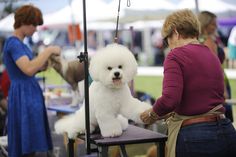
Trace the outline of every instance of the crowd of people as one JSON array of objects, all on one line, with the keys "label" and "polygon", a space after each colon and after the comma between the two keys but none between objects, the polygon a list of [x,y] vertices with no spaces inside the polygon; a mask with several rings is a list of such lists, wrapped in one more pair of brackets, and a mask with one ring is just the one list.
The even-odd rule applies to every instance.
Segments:
[{"label": "crowd of people", "polygon": [[[233,118],[232,105],[225,103],[225,99],[231,99],[231,89],[228,78],[224,71],[224,63],[226,56],[224,46],[217,32],[217,16],[211,12],[205,11],[200,12],[197,16],[190,10],[186,9],[174,12],[166,17],[160,36],[163,38],[163,42],[154,43],[162,51],[167,47],[169,51],[165,58],[157,61],[164,65],[164,73],[162,95],[156,100],[151,109],[143,112],[140,116],[145,124],[154,124],[157,120],[166,119],[168,122],[167,157],[226,157],[233,157],[236,153],[236,131],[232,124]],[[52,55],[60,55],[62,49],[58,46],[48,46],[34,58],[32,50],[23,42],[25,37],[31,37],[38,26],[43,24],[43,19],[41,11],[36,7],[32,5],[25,5],[16,10],[14,17],[14,31],[12,35],[4,41],[4,47],[2,48],[4,65],[6,69],[2,72],[0,82],[1,80],[0,106],[7,114],[7,119],[8,151],[10,157],[33,157],[38,152],[45,152],[50,153],[53,148],[48,122],[43,93],[35,77],[38,72],[46,69],[46,65],[48,58]],[[228,42],[228,55],[233,67],[236,56],[236,27],[232,29]]]}]

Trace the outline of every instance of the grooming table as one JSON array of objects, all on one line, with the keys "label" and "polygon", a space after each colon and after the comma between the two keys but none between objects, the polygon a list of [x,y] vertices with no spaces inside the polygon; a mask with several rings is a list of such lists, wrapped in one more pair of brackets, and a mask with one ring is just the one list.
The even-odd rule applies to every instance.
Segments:
[{"label": "grooming table", "polygon": [[79,109],[79,107],[72,107],[68,105],[49,105],[48,107],[47,105],[47,110],[52,111],[54,111],[66,114],[74,113],[75,111]]},{"label": "grooming table", "polygon": [[236,105],[236,99],[226,99],[225,101],[226,103],[230,103],[234,105]]},{"label": "grooming table", "polygon": [[46,89],[51,90],[57,88],[61,88],[70,89],[71,88],[70,85],[66,84],[62,84],[64,85],[46,85]]},{"label": "grooming table", "polygon": [[[120,146],[123,157],[128,157],[127,153],[125,149],[125,145],[131,144],[150,143],[155,143],[157,146],[159,143],[159,147],[157,147],[157,153],[158,151],[160,157],[165,157],[165,143],[167,139],[167,136],[163,134],[153,131],[139,127],[133,125],[129,125],[127,129],[128,130],[125,130],[121,136],[113,138],[104,138],[99,134],[91,134],[90,139],[91,137],[91,143],[96,145],[98,149],[98,157],[108,157],[108,147],[111,146]],[[74,157],[73,151],[73,144],[74,140],[69,139],[68,148],[69,146],[69,153],[68,151],[69,157]],[[84,136],[79,136],[79,138],[85,140],[85,136],[83,135]]]},{"label": "grooming table", "polygon": [[58,117],[60,118],[64,116],[64,115],[71,114],[75,112],[79,109],[79,106],[73,107],[72,107],[68,105],[49,105],[46,107],[48,111],[55,111],[57,116]]}]

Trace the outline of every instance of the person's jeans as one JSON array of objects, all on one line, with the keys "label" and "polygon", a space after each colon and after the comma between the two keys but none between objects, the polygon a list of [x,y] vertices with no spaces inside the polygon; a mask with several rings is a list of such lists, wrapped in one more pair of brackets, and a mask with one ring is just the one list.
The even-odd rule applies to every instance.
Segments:
[{"label": "person's jeans", "polygon": [[177,138],[176,149],[176,157],[236,157],[236,131],[229,119],[225,118],[227,119],[222,119],[217,122],[201,123],[186,126],[181,128]]}]

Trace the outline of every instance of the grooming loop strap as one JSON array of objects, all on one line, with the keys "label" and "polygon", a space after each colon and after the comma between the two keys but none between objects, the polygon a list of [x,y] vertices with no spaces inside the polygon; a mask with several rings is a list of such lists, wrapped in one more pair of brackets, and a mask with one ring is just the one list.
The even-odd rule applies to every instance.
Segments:
[{"label": "grooming loop strap", "polygon": [[[117,43],[118,41],[118,30],[119,20],[120,6],[121,0],[119,0],[118,9],[117,17],[116,22],[116,26],[115,35],[114,42]],[[130,7],[131,5],[131,1],[129,0],[127,0],[127,7]]]}]

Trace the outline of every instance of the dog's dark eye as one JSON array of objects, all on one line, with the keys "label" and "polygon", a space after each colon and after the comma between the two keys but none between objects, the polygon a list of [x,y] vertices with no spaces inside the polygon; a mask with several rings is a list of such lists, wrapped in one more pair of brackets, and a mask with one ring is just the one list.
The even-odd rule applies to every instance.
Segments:
[{"label": "dog's dark eye", "polygon": [[122,65],[119,65],[118,68],[121,69],[122,69]]},{"label": "dog's dark eye", "polygon": [[112,70],[112,67],[107,67],[108,70]]}]

